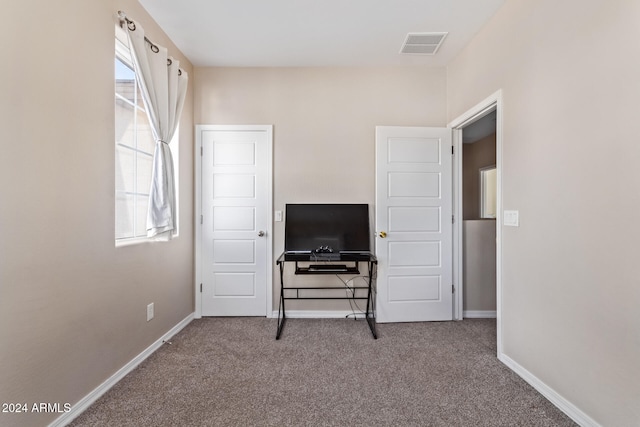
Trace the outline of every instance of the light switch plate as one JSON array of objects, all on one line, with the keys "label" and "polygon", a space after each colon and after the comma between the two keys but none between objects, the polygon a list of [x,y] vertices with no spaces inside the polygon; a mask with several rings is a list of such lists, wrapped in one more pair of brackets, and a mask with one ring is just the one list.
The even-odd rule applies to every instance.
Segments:
[{"label": "light switch plate", "polygon": [[503,213],[503,225],[506,226],[511,226],[518,227],[519,225],[519,211],[515,210],[504,210]]},{"label": "light switch plate", "polygon": [[283,220],[282,215],[282,211],[275,211],[275,221],[277,222],[281,222]]}]

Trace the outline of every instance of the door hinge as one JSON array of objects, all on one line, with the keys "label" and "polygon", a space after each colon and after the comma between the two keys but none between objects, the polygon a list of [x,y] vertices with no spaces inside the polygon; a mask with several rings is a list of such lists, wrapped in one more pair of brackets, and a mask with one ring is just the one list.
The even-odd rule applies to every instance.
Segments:
[{"label": "door hinge", "polygon": [[200,147],[200,153],[202,157],[203,155],[203,146]]},{"label": "door hinge", "polygon": [[203,288],[203,284],[201,282],[200,287],[200,292],[202,293]]},{"label": "door hinge", "polygon": [[455,223],[455,217],[456,216],[452,215],[452,224]]},{"label": "door hinge", "polygon": [[452,294],[456,293],[455,292],[455,285],[452,284]]},{"label": "door hinge", "polygon": [[201,215],[200,218],[200,223],[202,226],[203,222],[203,215]]},{"label": "door hinge", "polygon": [[454,147],[452,144],[451,151],[452,155],[456,154],[454,152]]}]

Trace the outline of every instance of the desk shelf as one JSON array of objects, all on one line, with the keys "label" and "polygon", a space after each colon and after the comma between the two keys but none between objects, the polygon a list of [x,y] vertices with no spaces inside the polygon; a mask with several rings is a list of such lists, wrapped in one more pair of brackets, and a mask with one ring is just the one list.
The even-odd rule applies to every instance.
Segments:
[{"label": "desk shelf", "polygon": [[349,266],[345,264],[312,264],[308,266],[303,267],[298,265],[298,262],[295,262],[295,273],[300,275],[305,274],[361,274],[356,261],[353,266]]}]

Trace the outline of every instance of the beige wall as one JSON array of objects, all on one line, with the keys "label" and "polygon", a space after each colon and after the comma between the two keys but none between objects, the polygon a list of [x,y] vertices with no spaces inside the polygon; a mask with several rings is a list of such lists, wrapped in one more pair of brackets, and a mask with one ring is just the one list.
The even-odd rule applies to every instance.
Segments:
[{"label": "beige wall", "polygon": [[[445,70],[416,67],[402,68],[197,68],[195,72],[195,110],[196,124],[274,124],[274,210],[284,210],[286,203],[369,203],[373,210],[375,175],[375,125],[421,126],[444,126],[446,122],[446,89]],[[307,302],[297,306],[293,300],[286,308],[345,309],[349,306],[334,302]],[[277,257],[283,249],[284,235],[284,222],[276,222],[274,229],[274,253]],[[278,302],[279,280],[274,277],[274,305]]]},{"label": "beige wall", "polygon": [[469,316],[465,313],[465,317],[473,317],[480,312],[496,312],[496,220],[464,220],[463,225],[463,307],[463,312],[474,312]]},{"label": "beige wall", "polygon": [[640,146],[636,137],[640,132],[639,110],[640,88],[640,1],[580,0],[509,1],[448,68],[448,118],[452,120],[500,88],[504,99],[503,195],[504,208],[520,210],[520,227],[503,227],[503,342],[505,355],[514,360],[602,426],[640,425],[640,297],[638,252],[640,197]]},{"label": "beige wall", "polygon": [[463,176],[463,219],[470,220],[480,219],[480,201],[481,197],[480,174],[480,169],[489,166],[496,165],[496,136],[495,133],[471,144],[463,144],[462,170]]},{"label": "beige wall", "polygon": [[[180,237],[171,242],[114,248],[114,30],[116,10],[121,9],[142,22],[149,38],[168,47],[190,74],[192,68],[134,0],[12,1],[1,28],[0,41],[3,65],[0,69],[0,146],[0,350],[0,402],[23,402],[76,403],[193,311],[193,165],[193,92],[190,88],[181,125],[180,144]],[[22,414],[14,416],[0,413],[0,426],[43,426],[60,414]],[[146,323],[146,304],[155,302],[155,319]]]}]

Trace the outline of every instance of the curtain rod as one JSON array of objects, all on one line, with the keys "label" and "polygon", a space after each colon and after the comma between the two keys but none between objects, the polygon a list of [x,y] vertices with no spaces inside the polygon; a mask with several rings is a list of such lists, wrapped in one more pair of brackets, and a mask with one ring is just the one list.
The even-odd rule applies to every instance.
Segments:
[{"label": "curtain rod", "polygon": [[[125,12],[121,10],[117,12],[120,22],[121,28],[126,22],[127,28],[131,31],[135,31],[136,27],[135,22],[131,20],[127,17]],[[151,50],[155,53],[159,52],[159,47],[144,35],[144,40],[151,45]],[[172,60],[169,58],[167,58],[167,64],[168,66],[172,64]],[[178,74],[182,76],[182,71],[179,67]]]},{"label": "curtain rod", "polygon": [[[135,22],[127,18],[126,13],[122,11],[118,11],[118,15],[120,19],[121,28],[125,22],[127,26],[127,28],[131,31],[135,31],[136,27]],[[159,50],[158,46],[145,36],[144,39],[147,42],[151,45],[151,49],[154,53],[158,53],[160,51]]]}]

